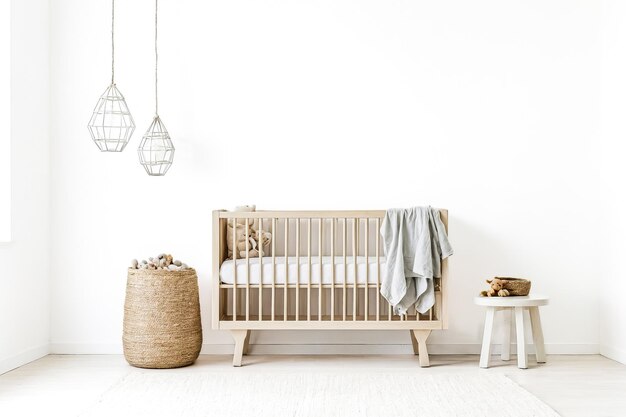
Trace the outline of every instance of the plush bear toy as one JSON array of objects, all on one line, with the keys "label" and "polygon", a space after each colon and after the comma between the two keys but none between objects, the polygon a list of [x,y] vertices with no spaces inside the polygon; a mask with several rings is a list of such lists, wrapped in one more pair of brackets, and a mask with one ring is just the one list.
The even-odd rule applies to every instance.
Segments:
[{"label": "plush bear toy", "polygon": [[486,291],[481,291],[481,296],[486,296],[490,297],[496,295],[502,297],[509,295],[509,291],[504,287],[508,281],[496,278],[495,278],[491,280],[486,280],[487,283],[490,284],[490,289]]},{"label": "plush bear toy", "polygon": [[[233,259],[233,251],[236,246],[237,256],[240,259],[246,257],[246,248],[250,258],[258,257],[260,254],[265,255],[263,248],[270,244],[272,236],[270,232],[264,231],[260,234],[258,224],[258,219],[254,219],[248,220],[248,227],[246,228],[246,219],[228,219],[227,237],[228,259]],[[254,212],[257,208],[253,205],[251,206],[242,206],[236,207],[234,211],[239,212]],[[235,243],[233,243],[233,234],[235,237]]]},{"label": "plush bear toy", "polygon": [[[263,256],[267,255],[263,249],[264,247],[268,247],[271,242],[272,236],[271,232],[263,231],[262,233],[252,227],[251,236],[251,241],[253,244],[253,249],[249,253],[249,257],[258,257],[260,253]],[[245,257],[245,246],[242,257]]]}]

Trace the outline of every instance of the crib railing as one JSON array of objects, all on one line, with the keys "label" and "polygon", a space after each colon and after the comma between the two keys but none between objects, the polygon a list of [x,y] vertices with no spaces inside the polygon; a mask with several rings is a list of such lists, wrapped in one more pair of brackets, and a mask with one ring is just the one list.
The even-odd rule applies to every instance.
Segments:
[{"label": "crib railing", "polygon": [[[379,231],[385,211],[273,211],[239,212],[213,211],[213,250],[212,323],[214,329],[296,329],[300,328],[337,329],[447,329],[446,307],[447,261],[442,262],[442,277],[435,280],[435,305],[423,315],[414,310],[400,316],[393,314],[392,307],[380,294],[381,280],[381,265],[385,260]],[[229,221],[242,221],[246,229],[256,220],[259,233],[270,232],[272,236],[270,247],[259,253],[260,277],[255,283],[250,281],[250,249],[246,246],[244,257],[233,250],[233,282],[227,284],[220,281],[220,267],[228,256],[227,237]],[[324,258],[331,263],[331,283],[322,282]],[[358,258],[365,259],[365,278],[360,283],[357,279]],[[237,262],[245,264],[245,284],[237,279]],[[271,263],[271,283],[265,283],[263,272],[265,263]],[[290,277],[289,257],[295,257],[296,277]],[[284,267],[284,282],[276,282],[277,269]],[[312,282],[313,268],[319,268],[319,282]],[[307,282],[301,282],[301,263],[308,276]],[[447,210],[440,210],[442,220],[447,229]],[[336,279],[336,272],[340,267],[344,274],[340,283]],[[371,273],[375,273],[376,281],[370,282]],[[348,274],[348,267],[353,266],[353,274]],[[234,243],[236,230],[232,229]]]}]

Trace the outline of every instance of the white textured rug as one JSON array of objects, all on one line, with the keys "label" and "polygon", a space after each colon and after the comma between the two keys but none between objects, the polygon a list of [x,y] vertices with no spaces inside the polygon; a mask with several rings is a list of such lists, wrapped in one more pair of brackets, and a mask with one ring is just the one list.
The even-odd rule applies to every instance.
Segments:
[{"label": "white textured rug", "polygon": [[344,416],[400,417],[411,416],[499,416],[559,416],[552,409],[505,376],[484,374],[460,375],[415,375],[408,373],[381,374],[369,373],[330,374],[326,373],[218,373],[167,373],[155,372],[132,372],[114,386],[90,409],[82,416],[89,417],[173,417],[243,416],[264,417],[300,416],[315,417]]}]

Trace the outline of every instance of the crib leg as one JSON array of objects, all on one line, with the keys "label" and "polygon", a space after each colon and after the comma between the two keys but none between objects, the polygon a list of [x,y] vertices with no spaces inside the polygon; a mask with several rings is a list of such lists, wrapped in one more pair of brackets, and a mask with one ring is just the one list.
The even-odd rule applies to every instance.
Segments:
[{"label": "crib leg", "polygon": [[414,354],[417,355],[419,354],[419,349],[418,342],[413,332],[413,330],[410,330],[410,333],[413,350]]},{"label": "crib leg", "polygon": [[243,350],[243,355],[248,355],[249,351],[249,344],[251,332],[250,330],[247,330],[246,338],[245,338]]},{"label": "crib leg", "polygon": [[233,366],[238,367],[242,366],[242,357],[244,352],[244,348],[246,339],[249,332],[248,330],[231,330],[231,335],[233,336],[235,343],[233,358]]},{"label": "crib leg", "polygon": [[419,353],[419,361],[421,367],[426,367],[430,366],[428,353],[426,341],[430,334],[432,330],[411,330],[417,342]]}]

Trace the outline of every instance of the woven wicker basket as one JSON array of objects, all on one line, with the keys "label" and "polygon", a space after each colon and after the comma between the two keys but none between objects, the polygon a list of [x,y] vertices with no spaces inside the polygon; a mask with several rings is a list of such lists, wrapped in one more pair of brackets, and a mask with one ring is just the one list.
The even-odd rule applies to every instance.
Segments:
[{"label": "woven wicker basket", "polygon": [[192,269],[182,271],[146,270],[129,269],[124,310],[123,339],[124,355],[129,364],[143,368],[172,368],[190,365],[199,357],[202,341],[202,334],[198,287],[196,271]]},{"label": "woven wicker basket", "polygon": [[510,296],[526,296],[529,294],[531,287],[531,281],[524,279],[519,278],[503,277],[495,277],[495,278],[508,281],[507,282],[504,287],[504,288],[508,290]]}]

